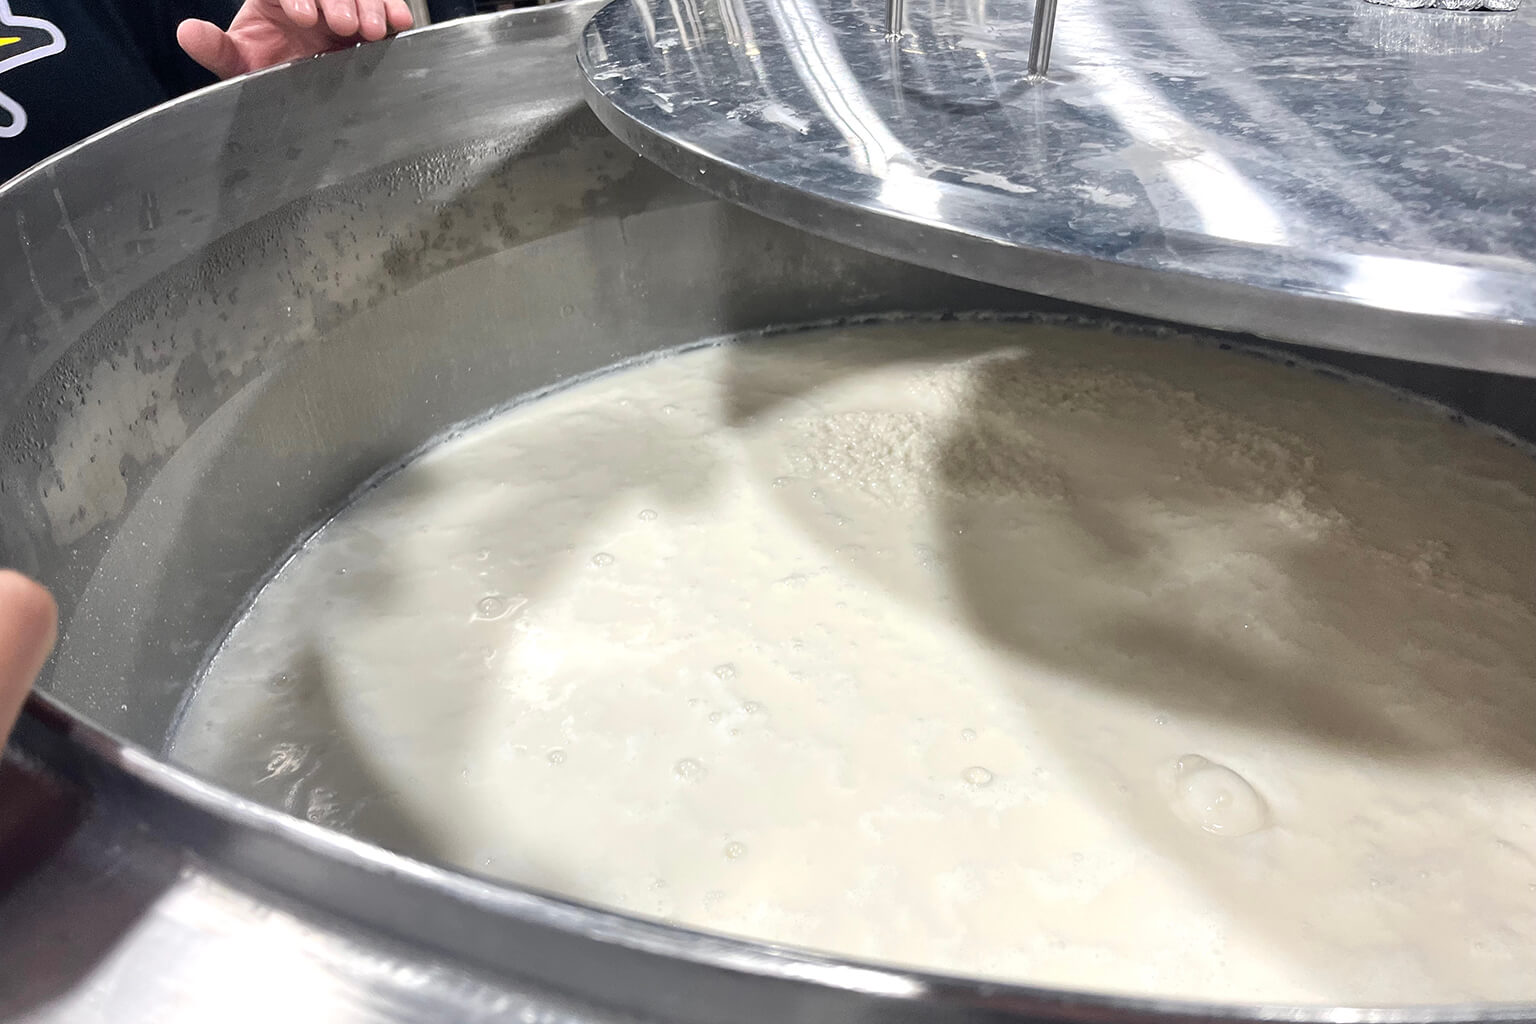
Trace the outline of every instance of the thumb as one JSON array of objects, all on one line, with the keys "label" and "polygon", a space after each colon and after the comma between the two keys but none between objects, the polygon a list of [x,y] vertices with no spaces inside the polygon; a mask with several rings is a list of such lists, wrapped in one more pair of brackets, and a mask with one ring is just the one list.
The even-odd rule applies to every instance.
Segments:
[{"label": "thumb", "polygon": [[200,65],[221,79],[227,79],[243,73],[247,70],[243,56],[233,39],[216,25],[210,22],[197,19],[181,21],[177,30],[177,40],[185,53]]},{"label": "thumb", "polygon": [[57,608],[51,595],[41,586],[14,572],[0,570],[0,743],[8,735],[27,693],[51,651],[56,638]]}]

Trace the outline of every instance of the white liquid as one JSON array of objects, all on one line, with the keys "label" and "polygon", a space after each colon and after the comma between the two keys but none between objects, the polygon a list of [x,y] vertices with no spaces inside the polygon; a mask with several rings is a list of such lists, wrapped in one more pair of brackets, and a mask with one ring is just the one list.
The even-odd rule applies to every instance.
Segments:
[{"label": "white liquid", "polygon": [[1536,465],[1517,449],[1361,385],[1191,345],[1022,326],[904,325],[694,352],[612,375],[514,410],[435,449],[363,497],[278,574],[216,659],[173,745],[176,759],[266,801],[407,850],[574,897],[691,925],[890,962],[1053,985],[1234,1000],[1411,1001],[1536,998]]}]

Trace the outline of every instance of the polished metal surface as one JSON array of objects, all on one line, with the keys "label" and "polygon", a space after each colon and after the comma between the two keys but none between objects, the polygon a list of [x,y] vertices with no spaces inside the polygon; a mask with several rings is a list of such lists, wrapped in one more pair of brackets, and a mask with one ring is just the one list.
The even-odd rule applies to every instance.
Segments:
[{"label": "polished metal surface", "polygon": [[906,0],[899,46],[887,39],[883,0],[623,0],[602,10],[584,35],[582,58],[595,111],[619,137],[685,180],[787,224],[930,267],[1099,306],[1335,348],[1512,373],[1536,372],[1536,9],[1511,14],[1396,10],[1352,0],[1094,0],[1061,5],[1050,75],[1040,82],[1029,75],[1030,5],[968,0]]},{"label": "polished metal surface", "polygon": [[[0,848],[0,1019],[59,1024],[269,1020],[687,1022],[1305,1020],[1328,1021],[1528,1020],[1535,1007],[1383,1009],[1191,1006],[1032,989],[898,971],[665,927],[440,868],[249,802],[167,765],[157,756],[209,647],[286,550],[372,476],[447,429],[519,396],[683,341],[780,325],[896,313],[1075,311],[1056,304],[822,241],[708,197],[650,166],[605,132],[585,107],[573,53],[590,2],[458,22],[226,84],[124,125],[0,190],[0,561],[38,575],[57,591],[66,619],[60,650],[21,725],[0,785],[0,824],[26,817],[40,860]],[[1536,438],[1531,380],[1344,358],[1340,362]]]},{"label": "polished metal surface", "polygon": [[1057,10],[1057,0],[1037,0],[1033,14],[1029,44],[1029,52],[1026,69],[1031,78],[1045,75],[1049,69]]}]

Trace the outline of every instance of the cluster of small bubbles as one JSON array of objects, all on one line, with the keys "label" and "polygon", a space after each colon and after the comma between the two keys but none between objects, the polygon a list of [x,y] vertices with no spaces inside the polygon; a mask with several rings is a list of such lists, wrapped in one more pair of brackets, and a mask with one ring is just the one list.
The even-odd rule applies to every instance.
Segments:
[{"label": "cluster of small bubbles", "polygon": [[979,766],[972,766],[965,769],[961,774],[962,781],[968,786],[975,788],[982,788],[991,784],[994,778],[993,773],[985,767]]},{"label": "cluster of small bubbles", "polygon": [[731,860],[735,860],[744,856],[747,851],[745,845],[740,842],[734,841],[726,844],[723,851],[726,858]]},{"label": "cluster of small bubbles", "polygon": [[977,732],[973,729],[968,727],[962,729],[960,733],[960,738],[965,741],[974,741],[977,737]]},{"label": "cluster of small bubbles", "polygon": [[701,781],[705,774],[705,768],[698,760],[691,758],[685,758],[676,762],[674,766],[674,775],[683,781],[694,782]]},{"label": "cluster of small bubbles", "polygon": [[550,751],[547,756],[548,763],[553,766],[558,766],[566,762],[567,754],[563,749],[557,748]]},{"label": "cluster of small bubbles", "polygon": [[479,600],[476,606],[476,617],[482,620],[494,620],[505,616],[511,609],[511,604],[504,596],[497,594],[490,594]]},{"label": "cluster of small bubbles", "polygon": [[717,724],[723,720],[723,713],[718,711],[709,713],[708,717],[708,721],[713,724]]},{"label": "cluster of small bubbles", "polygon": [[741,705],[741,710],[748,715],[754,715],[759,714],[762,710],[762,706],[759,702],[748,700]]},{"label": "cluster of small bubbles", "polygon": [[476,557],[478,561],[488,561],[492,552],[487,548],[482,548],[477,552]]},{"label": "cluster of small bubbles", "polygon": [[786,486],[791,483],[791,478],[786,476],[780,476],[772,479],[772,486],[776,488],[781,488]]},{"label": "cluster of small bubbles", "polygon": [[1176,767],[1175,794],[1175,808],[1184,819],[1209,833],[1225,836],[1243,836],[1263,828],[1268,822],[1268,811],[1264,801],[1250,783],[1235,771],[1197,755],[1185,755],[1178,760]]},{"label": "cluster of small bubbles", "polygon": [[661,411],[663,414],[670,415],[675,414],[678,410],[678,406],[671,404],[666,404],[661,407]]},{"label": "cluster of small bubbles", "polygon": [[1156,725],[1161,726],[1165,726],[1168,721],[1167,716],[1163,714],[1157,714],[1153,720]]},{"label": "cluster of small bubbles", "polygon": [[591,557],[591,564],[599,568],[608,566],[613,564],[615,560],[614,556],[610,553],[606,552],[598,552]]},{"label": "cluster of small bubbles", "polygon": [[655,509],[646,508],[641,510],[638,514],[638,518],[643,521],[655,521],[659,515]]},{"label": "cluster of small bubbles", "polygon": [[722,681],[729,681],[735,678],[737,674],[735,666],[729,663],[725,663],[716,666],[713,670],[714,677]]}]

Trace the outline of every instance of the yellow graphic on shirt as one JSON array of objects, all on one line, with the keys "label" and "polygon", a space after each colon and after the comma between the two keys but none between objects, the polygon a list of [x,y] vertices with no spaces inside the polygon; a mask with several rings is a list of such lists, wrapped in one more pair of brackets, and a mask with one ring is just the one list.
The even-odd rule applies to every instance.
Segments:
[{"label": "yellow graphic on shirt", "polygon": [[[66,41],[61,29],[46,19],[13,14],[10,0],[0,0],[0,86],[6,72],[62,52],[66,49]],[[0,141],[17,137],[26,129],[28,119],[26,110],[13,99],[0,90]]]}]

